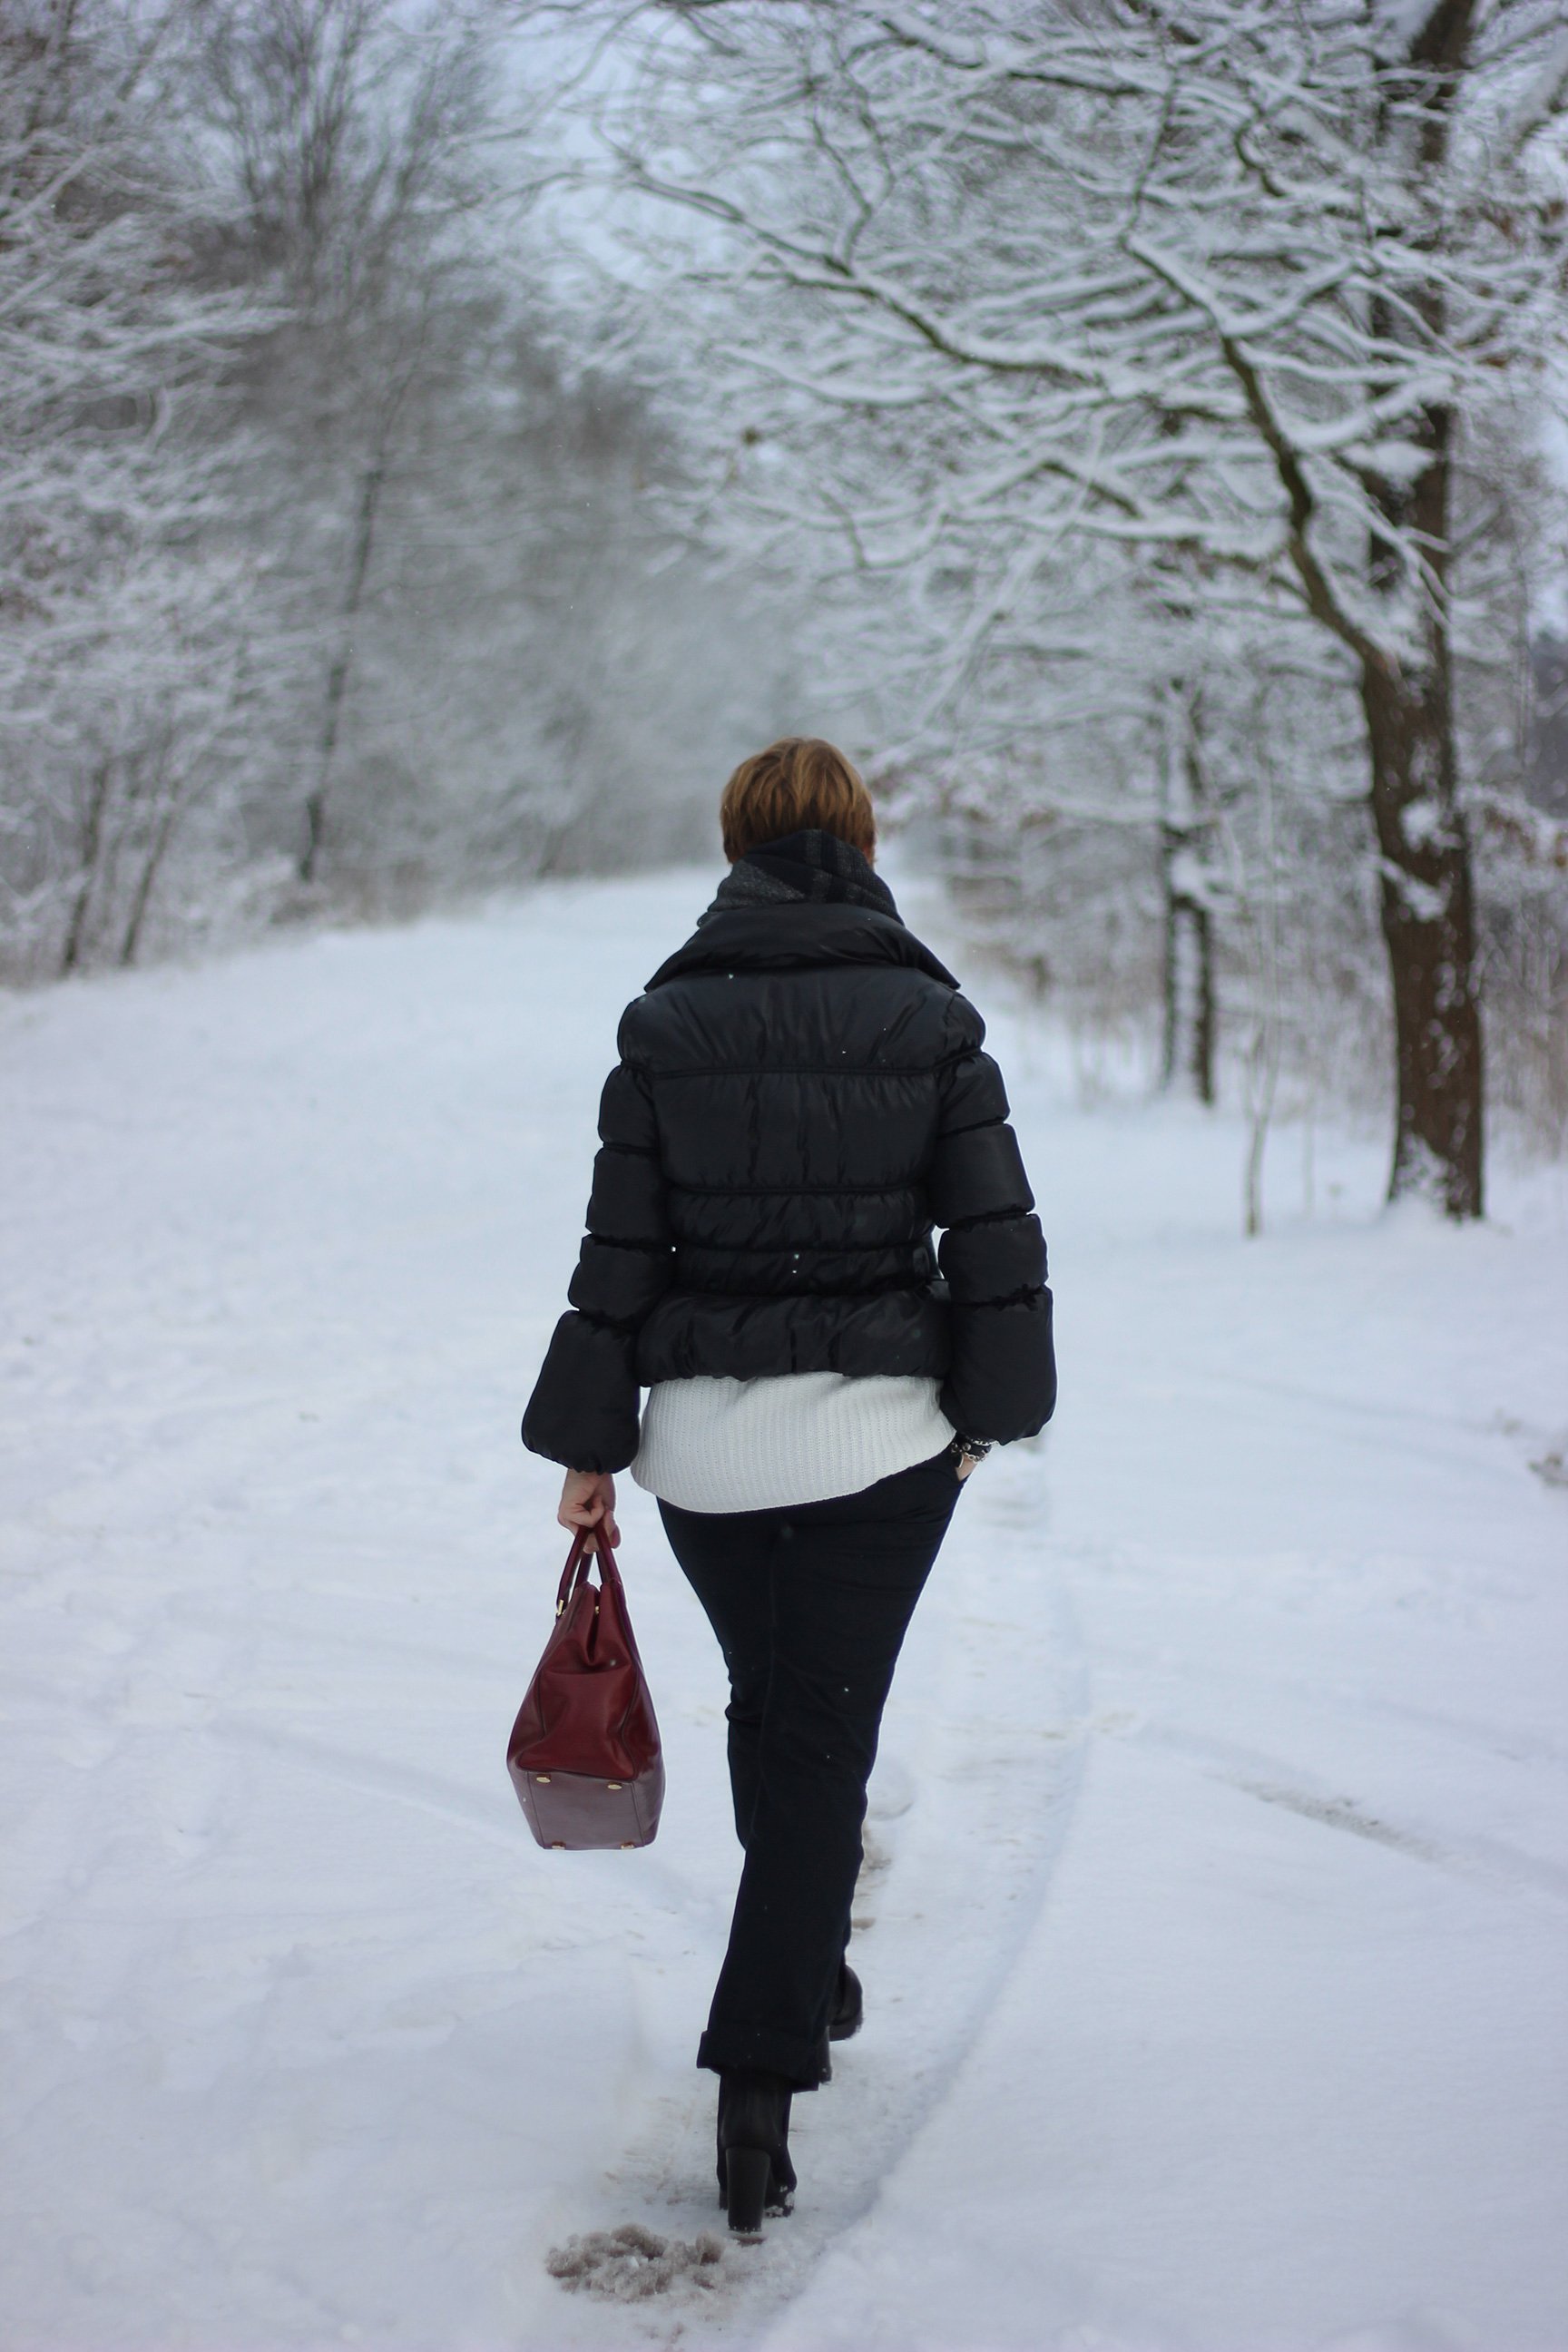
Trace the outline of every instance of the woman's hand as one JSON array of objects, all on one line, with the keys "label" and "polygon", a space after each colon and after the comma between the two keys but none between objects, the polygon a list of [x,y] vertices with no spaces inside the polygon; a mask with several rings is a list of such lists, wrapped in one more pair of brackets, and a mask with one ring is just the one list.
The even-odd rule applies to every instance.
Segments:
[{"label": "woman's hand", "polygon": [[615,1516],[615,1484],[611,1474],[567,1471],[557,1514],[559,1524],[574,1531],[585,1528],[594,1531],[589,1549],[599,1549],[601,1542],[612,1549],[619,1545],[620,1534]]}]

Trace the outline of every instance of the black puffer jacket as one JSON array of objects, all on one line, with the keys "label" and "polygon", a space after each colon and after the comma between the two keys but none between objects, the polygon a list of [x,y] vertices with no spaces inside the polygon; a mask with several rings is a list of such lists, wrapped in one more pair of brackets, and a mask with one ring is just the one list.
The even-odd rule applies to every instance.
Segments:
[{"label": "black puffer jacket", "polygon": [[[593,1187],[580,1262],[522,1425],[529,1448],[580,1471],[616,1471],[638,1448],[638,1386],[698,1375],[742,1378],[809,1371],[938,1376],[942,1412],[963,1434],[1005,1441],[1038,1431],[1054,1409],[1056,1381],[1045,1247],[996,1064],[981,1050],[984,1025],[945,968],[895,917],[859,904],[799,902],[722,908],[655,975],[619,1024],[620,1062],[603,1091]],[[946,1228],[933,1255],[932,1225]]]}]

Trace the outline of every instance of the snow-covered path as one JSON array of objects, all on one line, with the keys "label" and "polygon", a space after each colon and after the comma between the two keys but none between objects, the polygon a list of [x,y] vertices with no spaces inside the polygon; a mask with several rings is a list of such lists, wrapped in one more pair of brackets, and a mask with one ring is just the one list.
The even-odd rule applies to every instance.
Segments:
[{"label": "snow-covered path", "polygon": [[671,1789],[659,1844],[638,1856],[542,1855],[529,1841],[500,1761],[559,1568],[551,1473],[517,1446],[516,1422],[575,1255],[595,1106],[620,1008],[703,902],[704,877],[556,887],[486,919],[287,943],[214,968],[100,982],[0,1005],[4,1283],[5,2190],[0,2338],[8,2352],[232,2352],[353,2343],[426,2352],[656,2345],[1171,2352],[1563,2352],[1568,2346],[1568,1496],[1529,1468],[1568,1420],[1568,1217],[1560,1188],[1498,1186],[1498,1222],[1474,1234],[1377,1216],[1378,1150],[1321,1148],[1319,1217],[1236,1238],[1237,1134],[1226,1119],[1112,1103],[1085,1115],[1050,1036],[1001,1008],[993,1021],[1053,1251],[1064,1402],[1047,1441],[989,1464],[969,1490],[901,1665],[876,1784],[859,1942],[869,2021],[796,2118],[802,2199],[767,2239],[642,2302],[566,2294],[543,2260],[567,2235],[635,2221],[680,2241],[712,2228],[710,2081],[689,2066],[732,1892],[717,1656],[641,1495],[628,1495],[624,1565],[665,1733]]}]

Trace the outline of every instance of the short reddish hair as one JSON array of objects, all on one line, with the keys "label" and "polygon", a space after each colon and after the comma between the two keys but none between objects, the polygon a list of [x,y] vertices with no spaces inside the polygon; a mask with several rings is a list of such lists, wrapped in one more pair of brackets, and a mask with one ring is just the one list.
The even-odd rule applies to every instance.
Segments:
[{"label": "short reddish hair", "polygon": [[858,771],[836,747],[821,739],[784,738],[742,762],[729,778],[720,803],[723,850],[731,864],[750,850],[807,827],[831,833],[870,859],[876,851],[876,822],[871,798]]}]

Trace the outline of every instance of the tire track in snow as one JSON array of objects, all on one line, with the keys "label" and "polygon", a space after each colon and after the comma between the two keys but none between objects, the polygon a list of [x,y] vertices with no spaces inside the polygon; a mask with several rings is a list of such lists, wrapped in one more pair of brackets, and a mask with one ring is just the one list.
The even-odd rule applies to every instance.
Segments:
[{"label": "tire track in snow", "polygon": [[1568,1903],[1568,1871],[1500,1840],[1453,1835],[1421,1825],[1398,1823],[1363,1805],[1356,1797],[1332,1789],[1289,1760],[1216,1738],[1188,1733],[1152,1721],[1139,1721],[1116,1729],[1115,1736],[1167,1751],[1251,1797],[1415,1860],[1516,1891],[1525,1890]]},{"label": "tire track in snow", "polygon": [[218,1737],[237,1748],[251,1748],[300,1765],[360,1795],[405,1805],[470,1831],[514,1853],[518,1843],[514,1822],[502,1805],[459,1784],[414,1767],[398,1765],[284,1726],[231,1721],[221,1727]]},{"label": "tire track in snow", "polygon": [[[1568,1747],[1542,1734],[1538,1729],[1481,1721],[1448,1708],[1421,1706],[1393,1696],[1371,1681],[1342,1680],[1332,1685],[1262,1667],[1250,1657],[1244,1669],[1208,1656],[1205,1662],[1205,1681],[1258,1694],[1267,1691],[1299,1702],[1307,1701],[1318,1715],[1327,1710],[1357,1721],[1379,1717],[1408,1724],[1425,1732],[1473,1748],[1486,1755],[1532,1767],[1544,1766],[1554,1771],[1568,1772]],[[1119,1633],[1115,1649],[1117,1665],[1144,1668],[1160,1664],[1160,1652],[1152,1646],[1136,1644]]]}]

